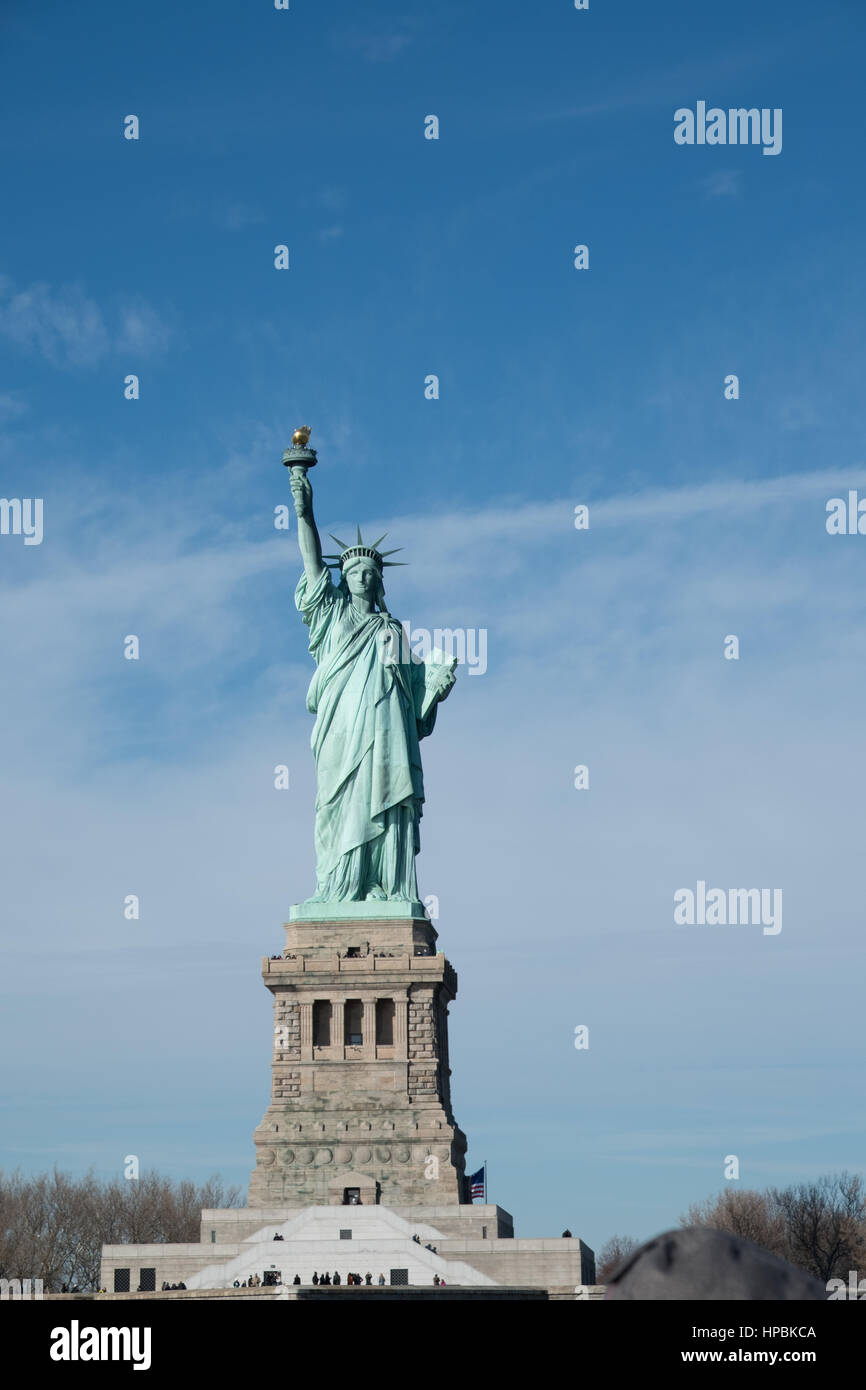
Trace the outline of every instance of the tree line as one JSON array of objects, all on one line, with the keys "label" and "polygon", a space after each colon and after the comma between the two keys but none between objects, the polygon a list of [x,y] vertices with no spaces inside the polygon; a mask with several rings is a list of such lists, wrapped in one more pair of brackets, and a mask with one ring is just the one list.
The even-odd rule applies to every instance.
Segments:
[{"label": "tree line", "polygon": [[240,1187],[226,1186],[218,1174],[201,1184],[164,1177],[153,1171],[143,1172],[138,1179],[98,1179],[92,1171],[78,1179],[55,1169],[52,1173],[32,1176],[0,1172],[0,1279],[43,1279],[44,1292],[59,1292],[63,1287],[85,1291],[98,1289],[102,1244],[181,1242],[198,1242],[202,1208],[239,1207],[246,1203]]},{"label": "tree line", "polygon": [[[807,1272],[826,1284],[832,1278],[847,1278],[851,1269],[866,1274],[866,1186],[860,1176],[844,1172],[780,1189],[775,1187],[760,1191],[730,1187],[690,1207],[679,1223],[683,1227],[706,1226],[749,1240]],[[613,1236],[599,1253],[596,1277],[599,1283],[606,1283],[615,1270],[641,1243],[627,1236]]]}]

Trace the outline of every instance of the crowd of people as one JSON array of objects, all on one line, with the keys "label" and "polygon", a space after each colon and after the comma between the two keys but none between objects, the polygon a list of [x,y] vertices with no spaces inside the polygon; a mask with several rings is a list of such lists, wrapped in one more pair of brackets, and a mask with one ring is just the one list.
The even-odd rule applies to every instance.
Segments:
[{"label": "crowd of people", "polygon": [[[338,1270],[334,1272],[313,1273],[311,1283],[316,1286],[340,1286],[344,1282]],[[346,1275],[345,1283],[350,1286],[371,1286],[373,1282],[373,1275],[369,1271],[362,1277],[358,1272],[350,1272]],[[270,1281],[262,1279],[257,1273],[242,1281],[234,1280],[233,1288],[257,1288]],[[376,1281],[379,1286],[384,1286],[387,1282],[384,1273],[380,1273]],[[295,1286],[301,1285],[302,1281],[299,1275],[295,1274],[291,1282]],[[186,1286],[163,1284],[163,1288],[177,1288]],[[437,1278],[435,1282],[444,1283]]]},{"label": "crowd of people", "polygon": [[[319,1273],[315,1270],[310,1283],[316,1286],[340,1286],[344,1283],[339,1271]],[[242,1281],[234,1280],[233,1288],[252,1288],[271,1283],[283,1283],[281,1278],[266,1277],[264,1281],[256,1274]],[[374,1277],[369,1271],[362,1277],[358,1272],[350,1272],[346,1275],[345,1282],[347,1286],[372,1286]],[[437,1274],[434,1274],[432,1283],[438,1287],[446,1287],[446,1281]],[[380,1272],[376,1281],[378,1286],[385,1286],[386,1282],[385,1274]],[[291,1282],[294,1286],[302,1285],[301,1277],[296,1273]],[[163,1288],[184,1288],[185,1285],[173,1285],[163,1284]],[[433,1250],[433,1246],[427,1245],[426,1249]],[[417,1236],[413,1238],[420,1244]]]},{"label": "crowd of people", "polygon": [[[335,1271],[333,1276],[327,1272],[320,1275],[315,1271],[312,1276],[312,1285],[323,1286],[340,1285],[342,1281],[339,1272]],[[353,1286],[372,1285],[373,1277],[371,1273],[367,1272],[364,1277],[357,1273],[351,1272],[346,1277],[346,1283]],[[384,1274],[380,1273],[377,1282],[380,1286],[386,1283]],[[300,1279],[296,1277],[295,1282],[300,1283]]]},{"label": "crowd of people", "polygon": [[[233,1288],[256,1288],[273,1283],[283,1283],[280,1277],[266,1276],[264,1280],[256,1273],[242,1281],[234,1280]],[[340,1286],[343,1282],[339,1271],[319,1273],[314,1271],[311,1281],[314,1286]],[[346,1275],[345,1283],[350,1286],[372,1286],[374,1277],[369,1271],[362,1277],[358,1272],[350,1272]],[[161,1286],[161,1291],[185,1290],[187,1286],[183,1282],[171,1283],[164,1281]],[[433,1284],[438,1287],[445,1287],[445,1279],[434,1273]],[[376,1281],[378,1286],[384,1286],[387,1282],[384,1273],[380,1272]],[[296,1273],[291,1282],[295,1287],[302,1284],[301,1277]],[[420,1245],[420,1239],[416,1236],[412,1238]],[[433,1246],[424,1246],[432,1251]]]}]

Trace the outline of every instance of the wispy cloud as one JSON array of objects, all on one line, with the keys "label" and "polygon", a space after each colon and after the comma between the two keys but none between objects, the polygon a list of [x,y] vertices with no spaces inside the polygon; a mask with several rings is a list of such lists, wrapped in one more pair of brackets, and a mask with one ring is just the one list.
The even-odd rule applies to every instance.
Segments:
[{"label": "wispy cloud", "polygon": [[19,395],[13,392],[0,393],[0,425],[8,423],[27,413],[29,406]]},{"label": "wispy cloud", "polygon": [[249,226],[262,224],[266,220],[264,211],[259,207],[239,202],[234,202],[215,210],[214,219],[217,225],[227,230],[237,231]]},{"label": "wispy cloud", "polygon": [[699,180],[697,185],[704,193],[707,199],[727,198],[736,198],[742,196],[742,171],[735,169],[728,170],[718,170]]},{"label": "wispy cloud", "polygon": [[111,355],[128,352],[147,356],[164,349],[172,337],[172,330],[163,317],[141,298],[119,300],[106,312],[77,284],[54,288],[42,281],[18,290],[8,277],[0,277],[0,336],[57,367],[89,367]]},{"label": "wispy cloud", "polygon": [[77,286],[53,290],[45,283],[36,283],[25,289],[16,291],[5,277],[0,284],[0,334],[26,350],[40,355],[56,365],[92,365],[105,355],[109,348],[109,334],[101,309]]},{"label": "wispy cloud", "polygon": [[113,347],[116,352],[133,352],[140,356],[151,356],[166,349],[173,337],[173,331],[161,316],[143,300],[137,300],[123,307],[118,311],[119,321]]},{"label": "wispy cloud", "polygon": [[359,30],[352,30],[343,35],[343,41],[345,46],[359,53],[365,60],[375,63],[390,62],[405,50],[412,40],[411,36],[406,32],[382,31],[372,33]]},{"label": "wispy cloud", "polygon": [[740,78],[749,71],[777,57],[777,50],[766,46],[762,49],[737,50],[717,55],[701,63],[691,60],[662,70],[656,69],[641,77],[619,77],[594,99],[538,112],[536,120],[553,121],[618,113],[623,111],[671,103],[671,117],[675,106],[682,104],[681,97],[698,89],[708,90],[711,85]]}]

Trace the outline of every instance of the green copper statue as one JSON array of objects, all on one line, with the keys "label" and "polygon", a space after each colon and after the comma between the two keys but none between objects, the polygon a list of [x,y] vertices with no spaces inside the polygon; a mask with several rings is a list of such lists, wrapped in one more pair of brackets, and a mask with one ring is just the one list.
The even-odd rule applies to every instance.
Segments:
[{"label": "green copper statue", "polygon": [[[312,507],[312,487],[305,466],[315,462],[315,451],[305,449],[308,435],[283,457],[289,468],[304,572],[295,591],[295,603],[310,632],[309,649],[317,664],[307,695],[307,709],[316,716],[311,742],[317,769],[316,825],[317,887],[314,896],[292,912],[293,917],[326,917],[334,905],[351,903],[354,916],[419,915],[415,865],[424,795],[419,740],[433,732],[439,702],[447,697],[454,683],[454,663],[435,651],[423,662],[410,653],[402,626],[386,611],[383,581],[384,553],[362,542],[360,528],[355,546],[337,540],[340,556],[323,556]],[[339,566],[339,584],[332,581],[326,560]]]}]

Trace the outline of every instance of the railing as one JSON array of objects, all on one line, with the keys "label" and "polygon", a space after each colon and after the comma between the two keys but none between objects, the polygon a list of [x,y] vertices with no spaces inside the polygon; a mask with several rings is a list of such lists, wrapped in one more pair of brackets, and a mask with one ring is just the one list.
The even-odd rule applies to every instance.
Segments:
[{"label": "railing", "polygon": [[408,971],[420,974],[454,975],[453,969],[447,965],[444,956],[410,956],[407,952],[388,956],[342,957],[335,955],[285,957],[275,960],[266,957],[262,957],[262,969],[264,974],[282,974],[323,973],[358,974],[403,972]]}]

